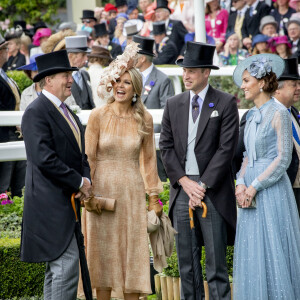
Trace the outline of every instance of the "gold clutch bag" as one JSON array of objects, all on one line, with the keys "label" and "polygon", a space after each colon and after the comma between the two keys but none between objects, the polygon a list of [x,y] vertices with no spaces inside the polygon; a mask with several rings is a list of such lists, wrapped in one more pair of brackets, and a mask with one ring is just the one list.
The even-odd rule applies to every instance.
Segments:
[{"label": "gold clutch bag", "polygon": [[256,207],[256,198],[255,196],[252,200],[251,205],[248,207],[241,207],[243,206],[239,205],[238,201],[237,204],[238,208],[249,209],[257,208]]},{"label": "gold clutch bag", "polygon": [[92,196],[84,200],[84,206],[86,209],[86,210],[90,212],[94,212],[98,214],[101,214],[102,210],[111,211],[111,212],[115,211],[116,203],[116,199],[103,197],[101,196],[96,196],[92,195]]}]

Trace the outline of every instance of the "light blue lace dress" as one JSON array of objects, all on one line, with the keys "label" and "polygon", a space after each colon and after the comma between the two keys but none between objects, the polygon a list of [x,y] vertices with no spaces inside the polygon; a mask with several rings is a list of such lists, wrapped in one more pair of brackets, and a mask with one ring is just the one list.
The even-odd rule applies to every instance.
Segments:
[{"label": "light blue lace dress", "polygon": [[244,139],[246,150],[243,163],[237,179],[237,184],[245,184],[248,188],[251,184],[257,190],[256,201],[256,209],[238,209],[238,218],[235,244],[233,280],[235,300],[271,300],[278,299],[295,300],[300,299],[300,221],[292,188],[286,170],[290,164],[293,144],[291,122],[290,116],[286,108],[271,99],[260,108],[252,108],[247,116]]}]

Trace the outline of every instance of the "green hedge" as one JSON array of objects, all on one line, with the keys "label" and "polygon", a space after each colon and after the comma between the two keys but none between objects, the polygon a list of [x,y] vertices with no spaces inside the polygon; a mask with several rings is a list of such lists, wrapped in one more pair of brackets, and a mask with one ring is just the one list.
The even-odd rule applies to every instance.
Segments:
[{"label": "green hedge", "polygon": [[20,91],[22,93],[24,89],[25,89],[30,86],[33,82],[23,71],[19,71],[15,70],[13,71],[8,71],[7,73],[8,77],[12,78],[16,83],[17,84]]},{"label": "green hedge", "polygon": [[26,296],[30,297],[33,296],[39,296],[43,294],[43,285],[45,268],[45,264],[34,264],[21,262],[19,257],[20,247],[20,239],[14,239],[2,238],[0,241],[0,287],[0,300],[9,299],[18,298]]}]

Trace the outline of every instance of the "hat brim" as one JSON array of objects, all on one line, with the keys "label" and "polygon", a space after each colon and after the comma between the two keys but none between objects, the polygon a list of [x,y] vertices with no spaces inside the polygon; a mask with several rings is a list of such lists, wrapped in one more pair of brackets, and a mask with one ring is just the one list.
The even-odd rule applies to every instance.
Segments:
[{"label": "hat brim", "polygon": [[17,68],[16,70],[26,70],[33,71],[37,71],[37,66],[35,62],[33,62],[33,63],[22,66]]},{"label": "hat brim", "polygon": [[281,76],[279,79],[278,77],[278,81],[291,80],[300,80],[300,76],[292,75],[283,75],[285,76]]},{"label": "hat brim", "polygon": [[153,52],[149,52],[142,50],[140,50],[139,49],[138,54],[141,54],[146,55],[154,57],[155,56]]},{"label": "hat brim", "polygon": [[161,8],[168,9],[170,13],[172,13],[170,8],[168,7],[163,6],[159,6],[160,7],[156,7],[154,10],[160,9]]},{"label": "hat brim", "polygon": [[91,49],[89,48],[84,49],[72,48],[66,48],[67,52],[70,53],[91,53]]},{"label": "hat brim", "polygon": [[47,76],[53,75],[58,73],[67,72],[72,71],[70,72],[76,71],[80,70],[79,69],[75,67],[66,68],[62,67],[59,67],[55,68],[55,67],[53,68],[44,70],[36,75],[33,79],[34,82],[39,82],[39,81]]},{"label": "hat brim", "polygon": [[190,68],[206,68],[218,70],[219,68],[218,66],[210,65],[197,65],[193,64],[189,65],[190,64],[184,64],[183,61],[185,59],[179,59],[175,62],[176,64],[177,65],[181,67]]},{"label": "hat brim", "polygon": [[80,18],[81,20],[86,19],[91,19],[97,22],[97,19],[94,17],[82,17]]},{"label": "hat brim", "polygon": [[257,58],[263,57],[269,60],[271,64],[272,70],[276,75],[277,79],[281,76],[283,72],[285,67],[285,63],[283,59],[278,55],[272,54],[258,54],[249,57],[239,63],[235,69],[233,75],[233,79],[235,83],[238,87],[241,87],[242,83],[242,76],[244,71],[250,66],[253,61],[259,59]]}]

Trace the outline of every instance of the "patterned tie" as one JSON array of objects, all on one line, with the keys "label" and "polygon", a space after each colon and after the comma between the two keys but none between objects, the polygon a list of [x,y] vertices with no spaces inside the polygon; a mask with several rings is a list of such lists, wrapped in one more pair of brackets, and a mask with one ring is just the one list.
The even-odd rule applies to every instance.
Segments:
[{"label": "patterned tie", "polygon": [[[294,123],[292,120],[292,126],[293,136],[295,140],[298,144],[300,147],[300,140],[296,129],[294,125]],[[288,110],[291,115],[291,109],[288,109]]]},{"label": "patterned tie", "polygon": [[60,106],[63,110],[64,114],[66,117],[71,123],[75,129],[78,134],[78,131],[74,123],[69,115],[68,110],[65,104],[62,102]]},{"label": "patterned tie", "polygon": [[194,96],[192,100],[192,114],[193,122],[195,123],[196,120],[199,114],[199,105],[198,100],[199,96],[197,94],[195,95]]}]

